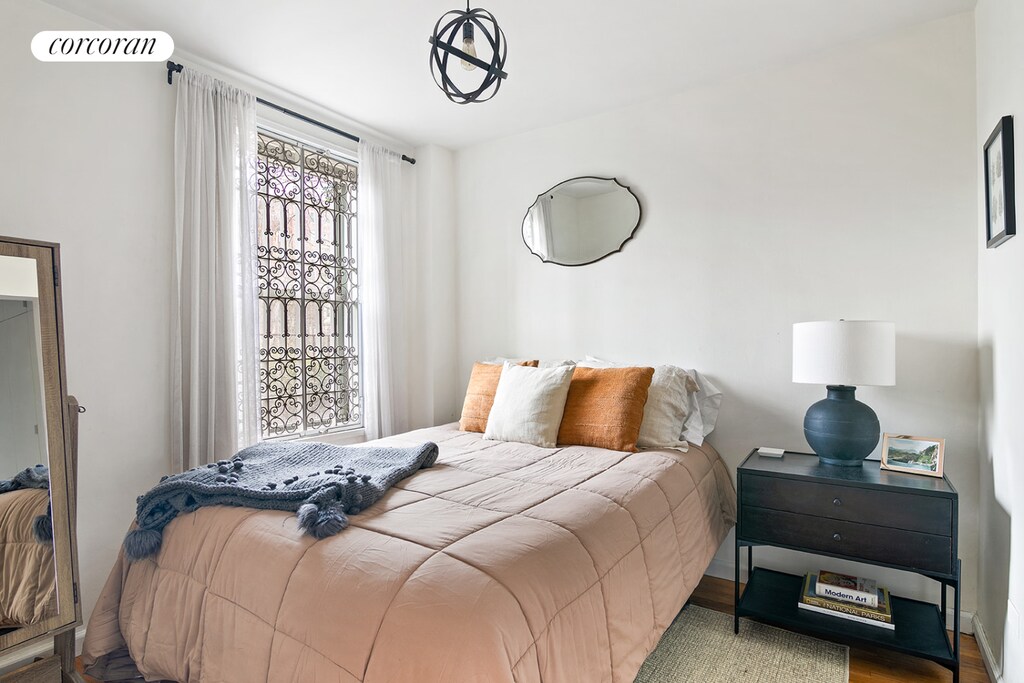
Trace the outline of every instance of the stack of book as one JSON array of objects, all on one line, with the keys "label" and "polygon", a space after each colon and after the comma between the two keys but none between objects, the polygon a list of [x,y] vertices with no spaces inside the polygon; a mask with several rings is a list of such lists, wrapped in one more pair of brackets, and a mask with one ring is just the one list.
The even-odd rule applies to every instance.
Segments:
[{"label": "stack of book", "polygon": [[877,587],[876,581],[832,572],[821,571],[817,573],[808,573],[805,577],[804,585],[799,605],[800,608],[882,628],[894,630],[889,593],[887,589]]}]

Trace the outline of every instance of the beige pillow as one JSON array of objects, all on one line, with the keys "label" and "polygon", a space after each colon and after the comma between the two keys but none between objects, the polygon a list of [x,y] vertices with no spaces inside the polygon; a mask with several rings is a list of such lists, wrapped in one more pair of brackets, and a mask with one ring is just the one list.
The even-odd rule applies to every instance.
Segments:
[{"label": "beige pillow", "polygon": [[[495,364],[486,361],[474,364],[464,400],[464,404],[460,420],[460,431],[484,432],[502,370],[502,363]],[[518,362],[522,365],[536,367],[538,363],[537,359]]]},{"label": "beige pillow", "polygon": [[595,368],[578,367],[572,378],[558,435],[558,444],[590,446],[619,451],[635,452],[645,414],[644,408],[655,370],[649,367]]},{"label": "beige pillow", "polygon": [[564,366],[544,369],[519,366],[506,362],[503,367],[491,410],[487,422],[484,438],[493,440],[522,442],[548,448],[555,447],[572,376],[575,366]]},{"label": "beige pillow", "polygon": [[679,438],[687,418],[690,395],[696,391],[696,385],[692,377],[685,371],[675,366],[662,365],[656,367],[650,389],[637,444],[641,448],[676,448],[680,450],[687,450],[687,442]]}]

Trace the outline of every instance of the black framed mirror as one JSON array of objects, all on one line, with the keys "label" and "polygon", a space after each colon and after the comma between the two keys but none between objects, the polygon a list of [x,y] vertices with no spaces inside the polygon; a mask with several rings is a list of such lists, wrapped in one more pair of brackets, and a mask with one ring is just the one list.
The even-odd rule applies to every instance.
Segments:
[{"label": "black framed mirror", "polygon": [[583,176],[561,182],[540,195],[527,211],[522,224],[522,237],[528,249],[543,262],[566,266],[580,266],[594,263],[620,251],[635,234],[641,222],[642,212],[640,201],[630,188],[614,178]]}]

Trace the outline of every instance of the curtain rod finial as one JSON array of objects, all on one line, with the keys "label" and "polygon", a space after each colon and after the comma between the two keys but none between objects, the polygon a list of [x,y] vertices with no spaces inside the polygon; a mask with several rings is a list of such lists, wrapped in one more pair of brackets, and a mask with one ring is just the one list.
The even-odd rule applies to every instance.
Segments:
[{"label": "curtain rod finial", "polygon": [[183,65],[175,63],[172,61],[168,60],[166,64],[167,72],[167,80],[168,84],[173,84],[173,74],[182,72],[183,68]]}]

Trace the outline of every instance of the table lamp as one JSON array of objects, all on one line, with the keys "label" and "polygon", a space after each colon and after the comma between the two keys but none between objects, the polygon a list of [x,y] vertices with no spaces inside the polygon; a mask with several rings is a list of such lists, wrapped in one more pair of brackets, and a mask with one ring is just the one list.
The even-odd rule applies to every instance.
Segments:
[{"label": "table lamp", "polygon": [[792,381],[796,383],[825,384],[828,397],[809,406],[804,421],[804,437],[824,465],[859,466],[874,449],[879,441],[880,429],[878,418],[872,409],[855,398],[856,385],[891,386],[895,384],[895,326],[893,322],[840,320],[796,323],[793,327],[793,360]]}]

